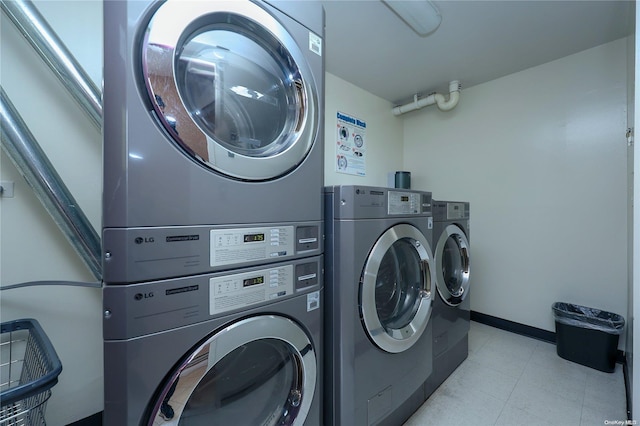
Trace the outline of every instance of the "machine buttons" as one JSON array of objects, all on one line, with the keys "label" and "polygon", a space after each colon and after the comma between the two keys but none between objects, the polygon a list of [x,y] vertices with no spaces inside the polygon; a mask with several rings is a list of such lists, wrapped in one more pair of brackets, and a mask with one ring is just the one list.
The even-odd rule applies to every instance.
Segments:
[{"label": "machine buttons", "polygon": [[214,267],[269,260],[276,258],[291,257],[295,255],[293,240],[295,226],[284,226],[276,228],[262,227],[225,229],[210,229],[210,266]]}]

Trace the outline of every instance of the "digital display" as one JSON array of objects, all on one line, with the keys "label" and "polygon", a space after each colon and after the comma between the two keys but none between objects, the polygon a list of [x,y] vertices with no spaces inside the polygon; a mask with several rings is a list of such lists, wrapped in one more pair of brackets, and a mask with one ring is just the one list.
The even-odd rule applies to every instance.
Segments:
[{"label": "digital display", "polygon": [[409,196],[408,196],[404,195],[406,196],[401,196],[400,198],[402,202],[408,202],[409,200]]},{"label": "digital display", "polygon": [[245,234],[244,237],[244,242],[260,242],[265,241],[265,234],[263,233],[260,233],[256,234]]},{"label": "digital display", "polygon": [[245,279],[243,281],[243,287],[247,287],[255,285],[262,284],[266,281],[264,276],[258,276],[256,277]]}]

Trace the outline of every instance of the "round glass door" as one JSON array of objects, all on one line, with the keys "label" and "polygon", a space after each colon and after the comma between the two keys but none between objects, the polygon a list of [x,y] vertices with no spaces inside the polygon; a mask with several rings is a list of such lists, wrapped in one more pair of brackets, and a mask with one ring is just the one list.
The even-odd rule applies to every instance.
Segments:
[{"label": "round glass door", "polygon": [[154,407],[148,425],[158,425],[169,421],[175,425],[190,426],[213,425],[303,425],[310,407],[316,386],[316,358],[312,345],[304,331],[290,319],[274,316],[261,316],[243,320],[214,334],[188,356],[164,386]]},{"label": "round glass door", "polygon": [[157,9],[148,26],[142,49],[145,83],[153,106],[166,132],[187,155],[201,165],[231,177],[247,180],[266,180],[281,176],[301,163],[311,148],[317,131],[317,95],[312,76],[305,59],[293,38],[277,20],[260,6],[249,1],[223,1],[193,2],[187,7],[180,1],[168,0]]},{"label": "round glass door", "polygon": [[445,303],[452,306],[457,306],[464,300],[468,293],[469,287],[469,276],[470,268],[469,245],[468,241],[462,230],[457,225],[448,225],[441,236],[436,247],[436,275],[438,292]]},{"label": "round glass door", "polygon": [[423,234],[415,227],[405,224],[401,224],[388,229],[376,242],[367,260],[362,274],[360,288],[360,302],[361,314],[365,328],[369,336],[376,345],[387,352],[396,353],[404,351],[413,346],[423,333],[430,318],[432,302],[431,290],[432,274],[430,265],[433,258],[429,244]]}]

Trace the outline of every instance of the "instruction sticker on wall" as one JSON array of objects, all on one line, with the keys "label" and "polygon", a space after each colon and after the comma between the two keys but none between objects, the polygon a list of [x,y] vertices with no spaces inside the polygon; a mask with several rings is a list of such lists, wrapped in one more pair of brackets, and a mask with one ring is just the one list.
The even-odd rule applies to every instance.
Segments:
[{"label": "instruction sticker on wall", "polygon": [[336,141],[336,171],[342,173],[360,176],[366,176],[366,122],[350,115],[341,112],[337,112]]}]

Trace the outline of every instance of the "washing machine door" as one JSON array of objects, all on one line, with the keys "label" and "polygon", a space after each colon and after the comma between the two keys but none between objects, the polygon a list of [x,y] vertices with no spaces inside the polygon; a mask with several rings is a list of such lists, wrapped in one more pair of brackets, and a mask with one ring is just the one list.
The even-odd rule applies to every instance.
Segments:
[{"label": "washing machine door", "polygon": [[313,77],[303,54],[293,38],[276,18],[259,5],[248,0],[191,2],[186,7],[183,1],[167,0],[155,11],[148,25],[142,47],[142,68],[149,99],[168,137],[191,159],[207,168],[233,178],[248,180],[269,180],[282,176],[300,164],[312,147],[318,124],[318,96]]},{"label": "washing machine door", "polygon": [[361,277],[360,290],[360,309],[363,324],[370,339],[380,348],[391,353],[398,353],[406,350],[415,344],[425,330],[431,315],[432,301],[431,285],[433,277],[431,264],[433,257],[429,244],[424,235],[414,226],[406,224],[399,224],[387,230],[376,242],[368,257]]},{"label": "washing machine door", "polygon": [[313,398],[317,380],[316,355],[313,346],[306,333],[295,323],[287,318],[271,315],[263,315],[242,320],[214,333],[190,353],[163,385],[153,406],[148,426],[162,424],[170,420],[170,424],[187,426],[194,425],[303,425]]},{"label": "washing machine door", "polygon": [[465,299],[469,291],[469,276],[470,268],[469,245],[468,239],[462,229],[456,225],[450,224],[445,228],[440,237],[436,246],[435,256],[436,262],[436,279],[438,291],[443,301],[451,306],[457,306]]}]

